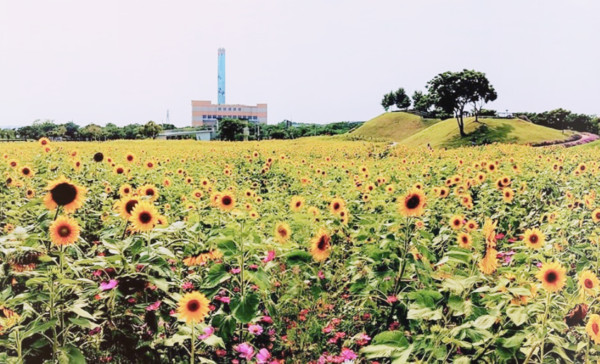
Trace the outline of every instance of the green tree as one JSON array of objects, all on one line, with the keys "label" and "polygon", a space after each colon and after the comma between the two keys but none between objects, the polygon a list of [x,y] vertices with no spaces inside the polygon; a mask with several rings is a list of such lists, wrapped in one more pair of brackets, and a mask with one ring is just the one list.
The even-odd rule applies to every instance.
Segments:
[{"label": "green tree", "polygon": [[394,95],[393,90],[392,92],[385,94],[382,99],[381,104],[385,111],[387,112],[390,106],[392,106],[394,103]]},{"label": "green tree", "polygon": [[80,129],[80,135],[84,138],[91,140],[96,140],[100,139],[103,135],[103,128],[95,124],[90,124],[83,127],[85,128]]},{"label": "green tree", "polygon": [[428,95],[420,91],[415,91],[413,94],[412,98],[413,104],[413,108],[417,111],[424,113],[427,113],[430,109],[432,105]]},{"label": "green tree", "polygon": [[409,108],[411,104],[411,100],[410,98],[405,91],[404,88],[399,88],[393,95],[393,99],[394,103],[398,109],[403,110],[405,110]]},{"label": "green tree", "polygon": [[497,96],[495,91],[483,73],[472,70],[464,70],[460,72],[444,72],[434,77],[427,85],[432,104],[445,112],[453,114],[457,121],[461,137],[467,136],[464,130],[464,119],[465,107],[470,104],[473,104],[480,109],[485,102],[495,100]]},{"label": "green tree", "polygon": [[225,140],[232,141],[241,139],[241,136],[243,132],[243,128],[248,124],[246,122],[238,119],[225,118],[219,121],[219,125],[218,129],[219,135],[221,140]]},{"label": "green tree", "polygon": [[147,123],[143,125],[140,131],[141,134],[146,137],[154,139],[162,130],[162,127],[154,122],[155,121],[148,121]]}]

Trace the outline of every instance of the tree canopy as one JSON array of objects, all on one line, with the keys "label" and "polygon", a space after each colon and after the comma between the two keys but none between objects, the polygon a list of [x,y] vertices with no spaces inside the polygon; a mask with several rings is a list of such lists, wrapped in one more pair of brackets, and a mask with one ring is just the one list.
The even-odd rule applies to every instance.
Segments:
[{"label": "tree canopy", "polygon": [[477,71],[465,70],[458,72],[446,72],[439,74],[427,83],[428,92],[428,96],[431,103],[445,112],[453,114],[456,118],[461,136],[465,137],[464,126],[464,119],[465,109],[467,105],[472,104],[474,108],[474,112],[476,116],[486,102],[493,101],[497,98],[497,93],[485,75],[486,74]]}]

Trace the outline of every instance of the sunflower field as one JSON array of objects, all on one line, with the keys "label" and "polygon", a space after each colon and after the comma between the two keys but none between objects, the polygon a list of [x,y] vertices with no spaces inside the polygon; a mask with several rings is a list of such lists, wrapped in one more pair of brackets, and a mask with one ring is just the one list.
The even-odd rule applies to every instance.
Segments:
[{"label": "sunflower field", "polygon": [[600,205],[598,195],[600,164],[595,150],[499,145],[442,150],[413,149],[385,144],[327,138],[255,142],[127,141],[78,143],[52,142],[44,138],[36,143],[4,143],[0,147],[0,363],[406,363],[518,363],[595,362],[600,359],[599,273],[600,265]]}]

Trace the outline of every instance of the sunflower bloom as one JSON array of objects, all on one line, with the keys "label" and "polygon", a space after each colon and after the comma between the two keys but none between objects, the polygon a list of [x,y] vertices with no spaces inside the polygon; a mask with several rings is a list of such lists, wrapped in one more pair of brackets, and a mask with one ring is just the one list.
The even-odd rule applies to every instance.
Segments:
[{"label": "sunflower bloom", "polygon": [[50,182],[46,188],[49,192],[44,198],[44,204],[49,210],[53,210],[60,206],[62,206],[67,213],[73,212],[82,206],[85,199],[86,190],[85,187],[78,186],[74,184],[68,179],[64,177],[61,177],[56,180]]},{"label": "sunflower bloom", "polygon": [[179,317],[187,323],[201,322],[204,321],[210,310],[209,305],[209,301],[204,294],[197,292],[191,292],[183,296],[178,303],[177,313],[179,313]]},{"label": "sunflower bloom", "polygon": [[586,331],[590,337],[596,344],[600,344],[600,315],[596,314],[591,314],[589,318],[588,322],[586,326]]},{"label": "sunflower bloom", "polygon": [[595,223],[599,223],[600,221],[600,207],[599,209],[595,209],[592,213],[592,218]]},{"label": "sunflower bloom", "polygon": [[535,228],[533,229],[528,229],[526,230],[524,235],[523,240],[525,243],[525,245],[533,249],[538,249],[542,248],[545,242],[545,236],[539,229]]},{"label": "sunflower bloom", "polygon": [[227,192],[222,192],[224,193],[219,194],[219,198],[217,204],[217,205],[221,210],[228,211],[232,210],[235,206],[235,197],[231,194]]},{"label": "sunflower bloom", "polygon": [[61,216],[52,223],[49,228],[50,237],[53,244],[59,246],[63,246],[70,245],[76,242],[79,237],[80,233],[80,228],[76,220],[66,216]]},{"label": "sunflower bloom", "polygon": [[472,245],[472,241],[471,236],[467,233],[460,233],[457,238],[457,242],[460,247],[466,249],[470,249]]},{"label": "sunflower bloom", "polygon": [[543,288],[550,292],[557,292],[563,289],[565,285],[566,281],[566,269],[558,262],[553,262],[551,263],[543,263],[541,268],[536,277],[541,281]]},{"label": "sunflower bloom", "polygon": [[579,284],[581,291],[591,296],[595,296],[597,292],[597,289],[600,283],[600,282],[593,272],[589,270],[584,270],[579,276],[578,284]]},{"label": "sunflower bloom", "polygon": [[311,241],[311,247],[310,252],[314,260],[318,262],[322,262],[326,260],[329,256],[331,252],[331,243],[330,245],[331,238],[329,234],[322,228],[317,234]]},{"label": "sunflower bloom", "polygon": [[286,223],[278,223],[275,227],[275,238],[278,242],[283,243],[287,241],[291,236],[291,230],[288,224]]},{"label": "sunflower bloom", "polygon": [[154,206],[150,203],[146,201],[140,201],[134,206],[130,216],[129,220],[133,227],[133,230],[140,232],[152,230],[158,222],[159,215]]},{"label": "sunflower bloom", "polygon": [[400,212],[403,216],[413,216],[417,217],[423,215],[425,203],[426,199],[423,191],[418,189],[413,189],[400,199],[400,204],[399,208]]},{"label": "sunflower bloom", "polygon": [[498,253],[494,246],[488,246],[486,250],[486,254],[483,259],[479,262],[478,267],[484,274],[489,275],[496,271],[497,267],[498,267],[497,254]]},{"label": "sunflower bloom", "polygon": [[305,199],[300,196],[293,196],[290,202],[290,209],[295,212],[296,212],[300,211],[303,207],[305,202]]},{"label": "sunflower bloom", "polygon": [[450,225],[452,229],[457,230],[461,229],[463,225],[463,220],[464,220],[463,216],[458,215],[454,215],[456,216],[451,217],[450,221]]}]

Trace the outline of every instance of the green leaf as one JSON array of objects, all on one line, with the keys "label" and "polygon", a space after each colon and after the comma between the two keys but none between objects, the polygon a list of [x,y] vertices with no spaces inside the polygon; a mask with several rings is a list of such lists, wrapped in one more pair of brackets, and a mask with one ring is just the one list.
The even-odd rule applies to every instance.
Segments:
[{"label": "green leaf", "polygon": [[216,286],[222,283],[230,278],[230,274],[226,270],[224,264],[214,264],[209,270],[206,279],[203,283],[203,288],[211,288]]},{"label": "green leaf", "polygon": [[385,331],[378,334],[373,338],[372,343],[375,344],[394,344],[403,347],[408,346],[408,341],[405,336],[403,332],[397,330],[393,331]]},{"label": "green leaf", "polygon": [[473,326],[477,328],[483,329],[487,329],[491,327],[495,322],[497,318],[494,316],[488,315],[484,315],[479,317],[473,322]]},{"label": "green leaf", "polygon": [[86,362],[85,358],[79,349],[73,346],[69,345],[62,349],[67,356],[68,358],[68,363],[71,364],[86,364]]},{"label": "green leaf", "polygon": [[75,305],[70,308],[70,311],[78,315],[79,316],[92,320],[95,320],[95,317],[86,311],[82,309],[80,305]]},{"label": "green leaf", "polygon": [[40,325],[37,321],[34,325],[34,327],[25,332],[24,331],[23,338],[31,337],[34,334],[45,331],[52,327],[56,325],[57,321],[57,319],[53,319],[41,324]]},{"label": "green leaf", "polygon": [[78,326],[85,328],[91,328],[92,326],[91,322],[88,320],[83,318],[75,317],[70,317],[69,320],[72,323]]},{"label": "green leaf", "polygon": [[269,280],[269,276],[261,269],[260,269],[256,271],[247,271],[247,275],[249,280],[253,283],[257,285],[261,290],[266,291],[270,289],[271,285]]},{"label": "green leaf", "polygon": [[[407,314],[407,319],[416,320],[420,319],[424,320],[428,320],[432,321],[439,320],[443,317],[442,312],[441,306],[439,309],[433,310],[429,308],[410,308]],[[411,307],[415,307],[412,304]]]},{"label": "green leaf", "polygon": [[226,347],[222,338],[213,334],[206,338],[207,339],[201,340],[207,345],[213,347],[219,347],[224,349]]},{"label": "green leaf", "polygon": [[259,299],[257,295],[253,294],[247,294],[242,298],[235,298],[231,300],[231,304],[232,312],[233,316],[240,322],[244,323],[248,323],[255,317],[256,313],[259,303]]},{"label": "green leaf", "polygon": [[300,250],[290,252],[287,256],[287,263],[291,265],[299,264],[304,263],[310,262],[312,259],[312,257],[308,252]]},{"label": "green leaf", "polygon": [[228,257],[235,256],[238,252],[238,251],[237,247],[234,241],[230,239],[225,239],[218,242],[217,245],[220,251],[223,252],[224,256]]},{"label": "green leaf", "polygon": [[526,322],[528,318],[527,311],[525,307],[518,307],[512,306],[507,308],[506,312],[508,317],[518,326],[519,326]]}]

